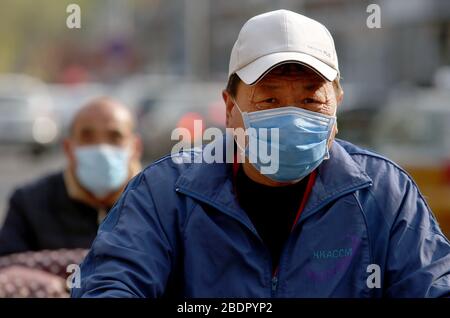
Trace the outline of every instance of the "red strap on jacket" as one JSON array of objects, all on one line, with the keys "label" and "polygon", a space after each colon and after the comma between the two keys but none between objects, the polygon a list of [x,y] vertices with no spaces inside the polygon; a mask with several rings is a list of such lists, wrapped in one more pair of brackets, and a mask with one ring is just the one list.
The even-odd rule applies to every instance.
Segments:
[{"label": "red strap on jacket", "polygon": [[[291,232],[292,232],[300,217],[302,213],[310,195],[315,182],[315,181],[317,174],[317,168],[316,170],[312,171],[308,177],[308,179],[306,187],[302,197],[301,202],[294,221],[291,227]],[[239,163],[237,163],[236,156],[235,156],[233,164],[233,182],[236,195],[238,195],[236,189],[236,185],[237,175],[239,168]],[[276,276],[278,272],[278,266],[274,269],[273,274],[273,276]]]},{"label": "red strap on jacket", "polygon": [[315,170],[310,173],[309,178],[305,189],[301,203],[297,212],[296,218],[295,219],[291,228],[291,233],[297,223],[304,208],[311,193],[317,174],[317,170]]}]

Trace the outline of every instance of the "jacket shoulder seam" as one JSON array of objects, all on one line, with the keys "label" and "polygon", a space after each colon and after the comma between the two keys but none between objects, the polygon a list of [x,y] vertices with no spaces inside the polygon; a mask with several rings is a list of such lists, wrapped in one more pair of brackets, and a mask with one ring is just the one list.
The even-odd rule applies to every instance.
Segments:
[{"label": "jacket shoulder seam", "polygon": [[[397,164],[391,160],[381,155],[375,153],[369,152],[359,152],[361,151],[353,152],[350,151],[349,153],[351,156],[356,155],[365,156],[379,159],[389,164],[394,167],[405,176],[406,176],[409,182],[411,182],[418,194],[418,196],[424,203],[430,215],[430,218],[436,219],[432,210],[429,206],[420,189],[410,174]],[[443,236],[443,235],[433,229],[427,229],[431,232],[436,235]],[[378,201],[375,195],[369,190],[376,203]]]}]

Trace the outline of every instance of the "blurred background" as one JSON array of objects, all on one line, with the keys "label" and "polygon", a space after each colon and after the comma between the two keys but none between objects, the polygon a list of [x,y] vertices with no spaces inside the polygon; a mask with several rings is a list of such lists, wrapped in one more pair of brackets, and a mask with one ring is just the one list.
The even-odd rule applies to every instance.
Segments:
[{"label": "blurred background", "polygon": [[[49,172],[61,169],[64,165],[61,142],[71,118],[80,106],[93,97],[110,95],[126,103],[138,117],[138,129],[144,140],[146,164],[170,151],[172,144],[170,137],[172,129],[178,126],[191,127],[193,119],[203,119],[207,126],[224,127],[225,112],[220,93],[226,84],[229,55],[242,24],[253,15],[280,8],[290,9],[318,20],[327,26],[335,39],[345,95],[344,101],[338,112],[339,137],[388,156],[403,167],[413,176],[432,208],[446,234],[450,237],[450,0],[396,0],[374,1],[352,0],[168,0],[72,0],[2,0],[0,12],[0,225],[4,216],[8,197],[14,188]],[[71,2],[81,6],[81,29],[68,29],[66,8]],[[368,29],[366,22],[369,15],[365,10],[373,2],[381,7],[381,28]]]}]

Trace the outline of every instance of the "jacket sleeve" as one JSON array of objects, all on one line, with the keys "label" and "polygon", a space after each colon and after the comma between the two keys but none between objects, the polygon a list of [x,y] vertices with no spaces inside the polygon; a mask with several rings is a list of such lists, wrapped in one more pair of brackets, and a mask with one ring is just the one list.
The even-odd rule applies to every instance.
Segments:
[{"label": "jacket sleeve", "polygon": [[6,217],[0,232],[0,256],[32,250],[31,237],[32,233],[27,220],[22,202],[20,190],[16,190],[11,197],[9,201],[9,205]]},{"label": "jacket sleeve", "polygon": [[164,294],[169,275],[173,264],[172,255],[173,250],[168,238],[165,234],[162,224],[155,207],[143,172],[131,181],[127,188],[100,227],[90,251],[81,266],[79,288],[74,284],[71,297],[159,297]]},{"label": "jacket sleeve", "polygon": [[386,267],[387,283],[386,296],[391,297],[450,297],[450,243],[442,233],[430,209],[414,183],[408,178],[404,185],[404,195],[401,200],[399,210],[390,232],[390,240]]}]

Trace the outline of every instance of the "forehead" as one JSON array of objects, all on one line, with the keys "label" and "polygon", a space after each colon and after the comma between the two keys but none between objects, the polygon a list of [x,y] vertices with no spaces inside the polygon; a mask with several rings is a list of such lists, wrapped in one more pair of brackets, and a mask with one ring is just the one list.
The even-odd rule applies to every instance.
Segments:
[{"label": "forehead", "polygon": [[106,130],[110,129],[121,130],[132,129],[132,124],[131,119],[128,113],[119,108],[96,108],[88,109],[83,111],[76,117],[73,128],[75,132],[87,129],[92,130]]}]

